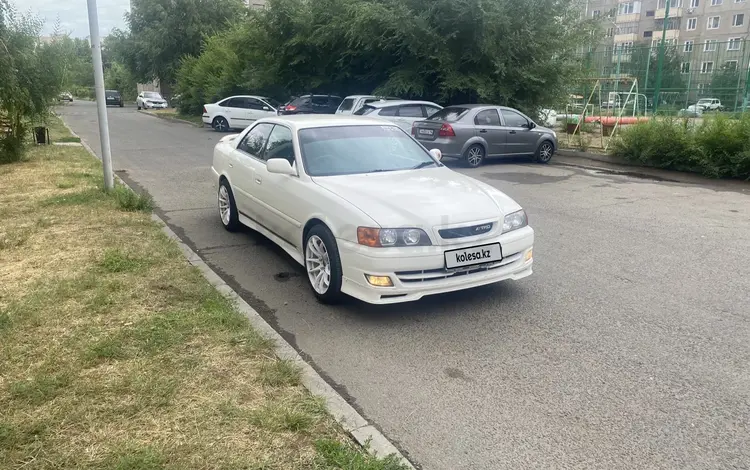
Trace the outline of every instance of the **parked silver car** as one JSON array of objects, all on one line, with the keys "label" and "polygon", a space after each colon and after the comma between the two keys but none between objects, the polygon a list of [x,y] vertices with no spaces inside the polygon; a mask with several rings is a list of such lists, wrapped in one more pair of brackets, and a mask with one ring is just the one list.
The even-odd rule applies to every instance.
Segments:
[{"label": "parked silver car", "polygon": [[537,162],[548,163],[557,149],[557,136],[553,130],[538,126],[534,121],[515,109],[499,106],[472,104],[446,107],[425,120],[415,122],[412,128],[412,133],[427,149],[438,148],[443,156],[462,159],[470,167],[477,167],[483,163],[485,158],[509,156],[534,156]]},{"label": "parked silver car", "polygon": [[440,105],[427,101],[401,100],[395,100],[391,101],[379,101],[366,104],[361,108],[353,113],[355,115],[365,115],[369,117],[375,117],[387,120],[396,124],[407,132],[411,131],[414,122],[421,120],[434,114],[442,109]]}]

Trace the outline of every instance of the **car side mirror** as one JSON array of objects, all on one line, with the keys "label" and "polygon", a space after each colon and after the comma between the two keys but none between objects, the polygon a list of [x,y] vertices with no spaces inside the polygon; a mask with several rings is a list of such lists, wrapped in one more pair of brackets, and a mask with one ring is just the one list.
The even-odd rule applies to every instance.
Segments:
[{"label": "car side mirror", "polygon": [[536,125],[533,121],[529,121],[528,126],[528,127],[530,130],[535,128],[536,126]]},{"label": "car side mirror", "polygon": [[436,148],[432,148],[434,149],[429,150],[429,152],[437,161],[441,161],[442,159],[442,151]]},{"label": "car side mirror", "polygon": [[292,175],[296,176],[297,172],[293,169],[290,163],[287,159],[281,158],[272,158],[267,161],[267,170],[269,173],[278,174]]}]

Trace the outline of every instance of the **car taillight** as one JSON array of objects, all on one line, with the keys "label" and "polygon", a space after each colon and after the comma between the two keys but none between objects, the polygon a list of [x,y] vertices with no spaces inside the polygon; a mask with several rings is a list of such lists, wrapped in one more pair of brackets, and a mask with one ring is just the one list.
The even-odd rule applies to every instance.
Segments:
[{"label": "car taillight", "polygon": [[292,105],[287,105],[285,108],[286,111],[294,111],[298,108],[296,106]]},{"label": "car taillight", "polygon": [[416,136],[416,124],[413,124],[411,130],[411,134],[414,136]]},{"label": "car taillight", "polygon": [[443,123],[439,131],[439,136],[446,137],[455,137],[456,135],[451,125],[446,123]]},{"label": "car taillight", "polygon": [[203,114],[208,114],[206,109],[204,105],[203,110]]}]

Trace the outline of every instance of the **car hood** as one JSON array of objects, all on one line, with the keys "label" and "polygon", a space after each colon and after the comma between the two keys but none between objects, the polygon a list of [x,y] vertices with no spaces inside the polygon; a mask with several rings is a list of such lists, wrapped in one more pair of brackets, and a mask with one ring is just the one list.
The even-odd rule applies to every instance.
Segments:
[{"label": "car hood", "polygon": [[403,227],[407,226],[428,228],[497,218],[501,220],[505,215],[521,208],[516,202],[495,188],[444,167],[415,170],[322,177],[313,177],[314,182],[357,207],[382,227]]}]

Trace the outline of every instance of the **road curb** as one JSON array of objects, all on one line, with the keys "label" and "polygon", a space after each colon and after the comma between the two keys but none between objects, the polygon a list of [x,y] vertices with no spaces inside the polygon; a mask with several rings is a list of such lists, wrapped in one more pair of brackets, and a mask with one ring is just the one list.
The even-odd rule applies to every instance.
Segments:
[{"label": "road curb", "polygon": [[[301,369],[303,386],[311,393],[324,399],[329,413],[337,420],[345,431],[358,443],[370,453],[379,457],[394,455],[409,469],[416,470],[414,466],[386,436],[360,414],[330,385],[301,356],[275,329],[230,286],[196,253],[170,228],[164,220],[153,212],[151,218],[159,225],[166,236],[175,242],[189,263],[198,269],[204,278],[217,290],[233,302],[238,310],[248,318],[253,328],[265,337],[274,341],[276,355],[279,359],[291,361]],[[61,119],[64,125],[72,135],[79,138],[83,147],[95,158],[99,159],[94,150]],[[114,174],[116,180],[132,190],[119,176]]]},{"label": "road curb", "polygon": [[143,114],[151,116],[160,119],[172,122],[188,124],[194,127],[199,128],[206,127],[202,124],[198,124],[187,120],[176,118],[165,116],[161,116],[152,112],[145,110],[137,110],[137,112]]}]

